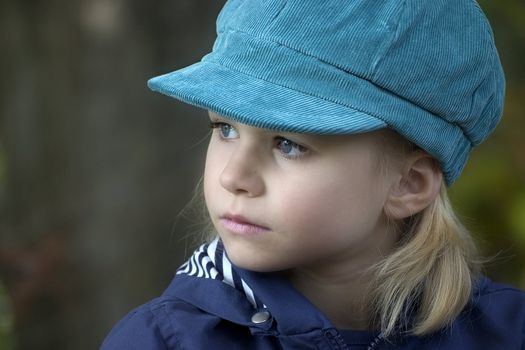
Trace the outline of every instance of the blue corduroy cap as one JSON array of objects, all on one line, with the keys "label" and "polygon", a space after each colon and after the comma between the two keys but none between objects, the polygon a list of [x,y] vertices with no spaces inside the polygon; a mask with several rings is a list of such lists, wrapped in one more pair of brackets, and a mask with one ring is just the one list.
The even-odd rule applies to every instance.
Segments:
[{"label": "blue corduroy cap", "polygon": [[489,23],[476,2],[471,0],[228,0],[217,19],[217,37],[212,51],[196,64],[152,79],[147,83],[151,89],[252,126],[292,132],[324,134],[346,134],[366,132],[387,127],[392,128],[439,160],[448,185],[452,184],[461,173],[471,149],[485,139],[496,126],[502,113],[504,94],[504,76]]}]

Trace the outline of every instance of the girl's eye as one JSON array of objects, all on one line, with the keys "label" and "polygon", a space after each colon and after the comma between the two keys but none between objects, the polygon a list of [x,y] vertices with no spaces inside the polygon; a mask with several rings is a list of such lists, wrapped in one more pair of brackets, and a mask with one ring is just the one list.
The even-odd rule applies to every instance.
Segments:
[{"label": "girl's eye", "polygon": [[239,137],[238,133],[235,128],[231,125],[227,123],[223,122],[211,122],[210,124],[210,128],[218,130],[219,134],[222,139],[234,139]]},{"label": "girl's eye", "polygon": [[307,148],[287,139],[282,137],[277,137],[277,147],[281,154],[283,154],[286,158],[295,159],[300,157],[304,155],[308,150]]}]

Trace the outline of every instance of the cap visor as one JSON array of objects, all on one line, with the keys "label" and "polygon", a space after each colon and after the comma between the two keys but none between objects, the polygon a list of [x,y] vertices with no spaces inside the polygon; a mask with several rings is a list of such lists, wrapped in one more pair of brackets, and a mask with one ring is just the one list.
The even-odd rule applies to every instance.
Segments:
[{"label": "cap visor", "polygon": [[153,78],[148,81],[148,86],[153,90],[195,106],[209,110],[242,123],[257,127],[291,132],[325,134],[346,134],[367,132],[386,127],[387,123],[375,117],[340,104],[241,73],[215,63],[204,61],[173,72]]}]

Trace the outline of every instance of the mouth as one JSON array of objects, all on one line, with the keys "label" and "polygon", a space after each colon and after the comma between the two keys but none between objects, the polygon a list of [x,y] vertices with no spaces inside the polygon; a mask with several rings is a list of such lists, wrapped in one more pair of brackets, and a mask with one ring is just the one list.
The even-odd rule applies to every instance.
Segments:
[{"label": "mouth", "polygon": [[242,235],[253,235],[265,233],[270,231],[270,228],[260,225],[251,221],[243,216],[230,214],[226,214],[220,218],[220,222],[223,227],[230,232],[235,234]]}]

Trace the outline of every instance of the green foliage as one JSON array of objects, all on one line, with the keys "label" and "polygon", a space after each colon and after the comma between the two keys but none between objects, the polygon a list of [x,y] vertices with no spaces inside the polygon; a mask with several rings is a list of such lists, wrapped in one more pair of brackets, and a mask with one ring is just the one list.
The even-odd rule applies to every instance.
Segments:
[{"label": "green foliage", "polygon": [[520,242],[521,245],[525,246],[525,191],[523,191],[515,197],[511,206],[509,214],[509,221],[513,236],[516,241]]}]

